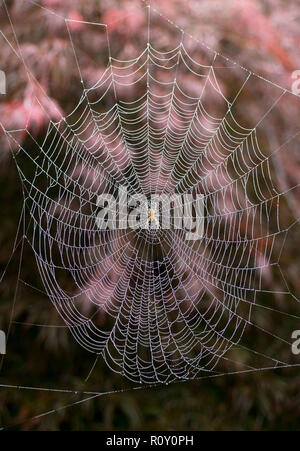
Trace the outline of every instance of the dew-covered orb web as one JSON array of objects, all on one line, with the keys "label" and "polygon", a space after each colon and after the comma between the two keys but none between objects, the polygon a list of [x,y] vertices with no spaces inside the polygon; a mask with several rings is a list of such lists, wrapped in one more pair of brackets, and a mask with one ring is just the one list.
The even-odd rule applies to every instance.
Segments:
[{"label": "dew-covered orb web", "polygon": [[[299,183],[284,176],[286,160],[295,153],[299,144],[299,132],[289,127],[288,114],[299,115],[300,99],[287,90],[265,80],[205,47],[174,25],[166,21],[166,29],[152,37],[151,30],[160,16],[156,9],[142,8],[145,24],[144,42],[129,42],[115,54],[111,44],[114,29],[107,24],[87,23],[98,33],[101,50],[107,53],[107,66],[96,80],[88,80],[84,65],[84,55],[70,19],[65,21],[70,47],[82,86],[81,98],[75,100],[69,113],[50,120],[44,137],[36,136],[27,126],[21,131],[4,129],[11,146],[16,149],[15,159],[24,192],[25,239],[32,249],[45,291],[79,345],[103,359],[112,370],[135,382],[145,384],[162,383],[211,375],[297,365],[291,350],[290,338],[268,328],[268,315],[277,316],[279,321],[294,320],[295,330],[299,313],[299,302],[295,288],[285,277],[284,254],[287,239],[297,232]],[[203,234],[196,240],[186,240],[186,228],[160,227],[160,210],[148,210],[147,227],[129,228],[127,224],[103,230],[98,227],[99,197],[102,193],[117,199],[121,187],[126,188],[126,199],[141,195],[148,199],[152,196],[199,195],[204,199]],[[48,108],[35,92],[31,108]],[[286,123],[282,136],[276,133],[276,122],[282,120]],[[106,205],[107,214],[112,215],[120,208],[111,202]],[[252,330],[261,339],[248,344],[247,335]],[[26,69],[34,83],[29,61],[23,60]],[[228,88],[227,77],[233,77],[236,83]],[[257,91],[269,92],[265,98],[258,98]],[[276,283],[270,283],[271,270],[276,276]],[[164,37],[171,33],[174,46]],[[257,108],[248,108],[249,102],[257,104]]]}]

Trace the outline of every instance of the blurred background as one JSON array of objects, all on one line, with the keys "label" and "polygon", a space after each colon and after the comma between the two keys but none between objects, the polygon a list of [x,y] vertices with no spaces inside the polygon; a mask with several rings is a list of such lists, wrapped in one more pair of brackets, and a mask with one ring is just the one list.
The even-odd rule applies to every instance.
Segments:
[{"label": "blurred background", "polygon": [[[77,395],[0,388],[0,426],[16,425],[16,429],[37,430],[41,429],[54,430],[248,430],[299,429],[300,399],[300,372],[298,368],[236,375],[173,384],[167,387],[147,388],[137,391],[126,391],[131,384],[108,369],[104,363],[98,362],[87,389],[107,392],[121,389],[125,391],[104,396],[35,420],[29,420],[36,415],[76,401]],[[27,125],[34,136],[41,137],[47,128],[49,117],[55,120],[72,110],[82,91],[72,50],[63,18],[71,19],[69,27],[81,59],[82,75],[87,87],[96,82],[106,68],[108,56],[106,34],[81,21],[109,24],[111,47],[115,57],[135,57],[137,48],[142,49],[147,39],[144,5],[141,1],[93,0],[43,0],[38,2],[7,0],[6,4],[15,29],[23,57],[48,96],[44,104],[45,110],[30,107],[33,85],[27,81],[23,61],[15,57],[2,36],[0,42],[0,67],[7,75],[7,94],[0,97],[0,119],[6,129],[22,129]],[[300,69],[300,8],[298,0],[202,0],[159,0],[150,4],[193,36],[215,50],[288,90],[292,90],[295,70]],[[94,358],[79,347],[64,327],[38,327],[31,324],[63,324],[45,296],[24,283],[17,284],[20,255],[20,245],[10,262],[0,289],[0,329],[7,330],[8,323],[13,319],[8,340],[8,354],[2,361],[0,383],[74,389],[86,389],[81,381],[89,374]],[[11,255],[22,207],[22,191],[9,143],[0,130],[0,175],[1,217],[0,240],[1,245],[0,268],[4,272]],[[264,130],[265,146],[282,142],[286,135],[290,136],[300,128],[297,101],[293,96],[274,115]],[[298,183],[300,174],[298,145],[288,148],[287,159],[281,153],[274,163],[279,189],[285,191]],[[286,282],[291,292],[299,293],[299,231],[297,226],[285,241],[284,265]],[[243,93],[248,117],[253,118],[275,100],[273,88],[258,79]],[[151,38],[164,49],[173,48],[177,35],[164,19],[156,16],[151,28]],[[276,316],[273,312],[258,319],[262,326],[267,322],[268,328],[289,340],[299,321],[290,322],[289,317]],[[20,279],[42,289],[31,250],[24,245]],[[300,198],[292,191],[283,207],[286,217],[298,219],[300,210]],[[1,0],[0,28],[13,45],[18,45]],[[271,267],[266,269],[263,282],[272,290],[280,291],[279,277]],[[265,294],[259,301],[286,311],[287,298]],[[231,71],[223,79],[223,88],[229,93],[233,91],[243,71]],[[212,52],[190,40],[189,51],[209,62]],[[247,338],[249,346],[256,347],[258,338],[254,329]],[[292,305],[289,313],[300,316]],[[105,107],[111,107],[109,97]],[[186,73],[186,84],[191,82]],[[264,341],[258,347],[264,349]]]}]

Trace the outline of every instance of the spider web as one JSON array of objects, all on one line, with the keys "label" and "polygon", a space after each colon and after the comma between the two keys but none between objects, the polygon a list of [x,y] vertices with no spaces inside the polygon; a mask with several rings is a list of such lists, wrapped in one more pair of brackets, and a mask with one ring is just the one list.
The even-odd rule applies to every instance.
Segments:
[{"label": "spider web", "polygon": [[[286,130],[284,137],[266,136],[264,131],[289,104],[299,109],[299,100],[290,92],[262,78],[197,42],[176,25],[168,21],[177,33],[178,45],[165,49],[158,38],[151,38],[151,25],[161,14],[147,5],[145,9],[146,31],[144,48],[138,49],[136,58],[115,58],[111,52],[109,25],[83,22],[99,30],[99,35],[107,39],[108,65],[97,81],[88,86],[83,75],[83,62],[70,26],[72,20],[64,19],[82,85],[82,94],[70,113],[56,121],[49,119],[47,131],[41,140],[27,127],[21,130],[8,130],[2,126],[11,146],[23,189],[24,201],[22,216],[24,236],[34,254],[45,292],[77,342],[89,352],[104,359],[112,370],[137,383],[152,384],[299,365],[291,352],[291,339],[268,328],[267,315],[275,315],[296,325],[299,318],[299,300],[284,276],[283,256],[286,239],[298,223],[297,211],[291,206],[300,184],[284,184],[278,175],[279,158],[295,151],[300,132]],[[153,194],[201,194],[205,199],[204,233],[201,239],[191,242],[185,240],[185,230],[153,228],[101,230],[97,227],[97,196],[102,193],[117,194],[120,185],[127,187],[128,193],[149,196]],[[271,92],[272,102],[258,108],[255,115],[247,109],[247,93],[254,92],[259,83]],[[233,92],[225,90],[228,72],[238,74]],[[196,43],[205,49],[203,60],[197,61],[190,50]],[[34,77],[18,48],[10,44],[18,58],[22,59],[31,83]],[[272,291],[267,281],[271,270],[276,274],[276,286]],[[33,94],[32,107],[47,108],[38,96]],[[254,329],[258,338],[256,343],[247,344],[247,334]],[[236,358],[235,349],[244,350],[244,360]],[[191,83],[184,84],[187,74]]]}]

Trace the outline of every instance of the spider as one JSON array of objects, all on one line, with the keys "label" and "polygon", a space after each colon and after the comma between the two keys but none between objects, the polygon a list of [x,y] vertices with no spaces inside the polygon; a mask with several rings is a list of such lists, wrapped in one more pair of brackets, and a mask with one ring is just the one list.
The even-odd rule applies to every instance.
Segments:
[{"label": "spider", "polygon": [[158,229],[160,227],[159,222],[159,221],[156,217],[156,211],[153,209],[148,209],[148,216],[146,224],[147,229],[148,227],[148,223],[149,225],[150,221],[154,221],[157,226]]}]

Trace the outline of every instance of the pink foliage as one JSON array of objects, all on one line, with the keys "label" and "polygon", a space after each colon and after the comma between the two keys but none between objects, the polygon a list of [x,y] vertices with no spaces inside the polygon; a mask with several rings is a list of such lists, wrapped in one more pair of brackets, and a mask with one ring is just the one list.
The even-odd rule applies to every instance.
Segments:
[{"label": "pink foliage", "polygon": [[71,11],[68,16],[69,21],[68,24],[71,30],[75,32],[79,32],[85,29],[85,24],[81,22],[84,20],[84,19],[82,15],[76,10],[75,9]]}]

